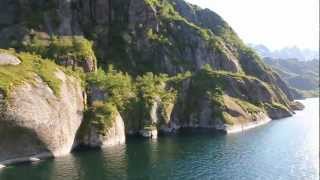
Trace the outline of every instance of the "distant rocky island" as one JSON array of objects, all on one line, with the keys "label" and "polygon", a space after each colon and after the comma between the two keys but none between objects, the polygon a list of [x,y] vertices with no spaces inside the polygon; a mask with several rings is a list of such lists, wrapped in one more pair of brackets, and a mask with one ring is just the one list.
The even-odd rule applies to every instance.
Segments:
[{"label": "distant rocky island", "polygon": [[48,157],[55,157],[67,154],[78,146],[95,147],[104,147],[125,143],[126,136],[139,135],[148,138],[157,138],[158,133],[173,133],[183,128],[202,128],[229,133],[238,132],[264,124],[271,120],[292,116],[295,110],[303,110],[303,105],[294,101],[296,94],[279,75],[262,61],[255,51],[245,45],[228,24],[217,14],[207,9],[203,9],[180,0],[30,0],[19,1],[2,0],[0,6],[0,164],[4,165],[27,161],[35,161]]}]

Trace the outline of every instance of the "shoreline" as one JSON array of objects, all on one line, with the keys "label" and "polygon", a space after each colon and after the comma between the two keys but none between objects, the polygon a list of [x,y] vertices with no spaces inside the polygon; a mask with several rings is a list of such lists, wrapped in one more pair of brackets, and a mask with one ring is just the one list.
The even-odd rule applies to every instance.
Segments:
[{"label": "shoreline", "polygon": [[[266,124],[272,121],[272,119],[267,116],[266,116],[261,120],[255,121],[237,125],[231,126],[227,126],[218,130],[217,127],[204,128],[207,129],[215,129],[219,131],[222,131],[227,134],[233,134],[241,132],[258,127]],[[36,162],[54,157],[53,154],[46,152],[44,153],[37,154],[35,155],[29,156],[2,161],[0,163],[0,169],[6,168],[7,166],[22,163],[29,163]],[[193,128],[198,128],[196,127],[190,127]]]},{"label": "shoreline", "polygon": [[45,152],[47,153],[42,153],[30,156],[29,156],[18,158],[11,159],[3,161],[0,162],[0,169],[6,168],[9,165],[17,164],[22,163],[29,163],[36,162],[46,159],[53,158],[53,155],[50,153],[49,153]]},{"label": "shoreline", "polygon": [[267,124],[272,121],[272,119],[266,116],[263,120],[261,120],[250,122],[243,124],[241,124],[233,126],[225,127],[227,128],[223,130],[228,134],[232,134],[241,132],[258,127]]}]

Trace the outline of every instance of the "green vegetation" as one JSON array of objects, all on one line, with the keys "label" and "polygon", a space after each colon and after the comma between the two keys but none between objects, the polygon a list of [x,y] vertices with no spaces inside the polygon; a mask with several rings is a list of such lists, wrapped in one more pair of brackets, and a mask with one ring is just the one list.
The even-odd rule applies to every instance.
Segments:
[{"label": "green vegetation", "polygon": [[223,112],[225,111],[224,100],[223,98],[225,85],[224,79],[226,72],[221,72],[213,71],[210,66],[205,66],[202,70],[194,74],[191,79],[192,80],[192,84],[189,93],[193,95],[188,99],[186,112],[187,114],[200,112],[200,110],[196,108],[201,106],[197,103],[199,103],[199,98],[203,97],[205,95],[208,97],[212,106],[213,112],[212,116],[216,118],[221,118],[219,119],[224,120],[224,116]]},{"label": "green vegetation", "polygon": [[92,103],[92,104],[87,110],[85,113],[85,124],[89,124],[95,126],[100,134],[105,135],[105,134],[110,127],[112,127],[113,124],[118,112],[117,109],[114,104],[108,102],[104,102],[96,101]]},{"label": "green vegetation", "polygon": [[260,107],[256,106],[253,104],[246,101],[240,100],[242,99],[233,98],[234,101],[244,110],[250,114],[256,114],[263,111]]},{"label": "green vegetation", "polygon": [[81,63],[86,60],[92,60],[95,65],[96,61],[95,53],[93,51],[93,43],[81,36],[64,36],[54,37],[56,36],[50,37],[41,37],[42,34],[34,33],[29,41],[24,41],[21,49],[24,51],[35,53],[40,55],[45,58],[55,59],[58,64],[64,63],[60,61],[73,60]]},{"label": "green vegetation", "polygon": [[146,103],[150,104],[157,100],[157,98],[160,98],[161,102],[165,104],[174,102],[176,96],[176,92],[172,89],[168,90],[166,88],[166,83],[169,79],[167,75],[163,74],[161,74],[158,76],[150,72],[151,73],[146,73],[145,75],[137,77],[137,88],[138,86],[140,96]]},{"label": "green vegetation", "polygon": [[182,25],[192,29],[215,50],[219,52],[223,55],[226,55],[226,51],[225,53],[223,46],[222,48],[222,39],[215,35],[210,29],[204,28],[195,24],[194,23],[189,21],[178,13],[170,2],[166,0],[164,0],[161,2],[153,3],[153,7],[155,4],[159,10],[160,8],[160,12],[161,16],[160,16],[164,22],[168,22],[168,24],[174,24],[177,26]]},{"label": "green vegetation", "polygon": [[[107,94],[107,99],[103,100],[103,98],[97,105],[96,102],[91,102],[92,105],[89,108],[88,114],[86,120],[89,125],[91,124],[99,128],[99,132],[104,134],[110,125],[115,119],[114,114],[118,113],[118,109],[123,115],[126,112],[129,105],[131,106],[133,101],[135,100],[135,88],[131,77],[127,74],[120,71],[115,70],[112,65],[110,65],[107,72],[103,71],[100,67],[96,72],[89,73],[87,76],[87,81],[88,87],[96,87],[98,88]],[[99,117],[96,116],[98,110]],[[96,108],[98,104],[98,108]],[[104,125],[102,124],[107,123]]]},{"label": "green vegetation", "polygon": [[[268,72],[269,68],[265,66],[255,52],[245,46],[233,31],[220,17],[208,18],[213,24],[200,23],[182,16],[175,8],[174,0],[144,0],[148,9],[143,12],[149,21],[139,17],[129,23],[129,12],[130,0],[119,0],[111,2],[112,16],[106,24],[91,20],[92,17],[82,17],[81,27],[86,37],[95,41],[94,46],[92,42],[81,36],[50,36],[46,33],[40,33],[44,15],[55,17],[52,8],[57,5],[51,0],[42,13],[37,7],[34,14],[26,22],[28,27],[36,27],[26,35],[23,41],[16,43],[18,51],[26,51],[30,53],[5,52],[13,54],[21,59],[22,64],[15,66],[0,66],[0,90],[8,95],[13,87],[28,81],[32,82],[36,73],[52,88],[56,95],[59,95],[61,82],[53,75],[59,67],[53,62],[62,65],[69,66],[71,60],[72,68],[60,68],[64,72],[80,77],[85,80],[88,96],[96,94],[90,94],[95,87],[105,95],[102,99],[89,101],[85,116],[85,126],[95,126],[101,134],[105,134],[112,125],[118,113],[120,113],[125,122],[127,129],[144,129],[151,130],[168,121],[174,104],[180,106],[182,110],[180,118],[184,121],[199,119],[202,103],[209,103],[212,113],[212,119],[221,119],[224,123],[232,125],[237,121],[228,110],[226,97],[229,97],[245,111],[251,114],[255,114],[262,111],[262,107],[278,109],[288,109],[283,105],[275,103],[251,102],[259,98],[246,99],[250,92],[244,87],[246,83],[255,84],[272,96],[275,90],[276,101],[285,104],[285,95],[274,85],[272,72]],[[237,59],[245,72],[236,73],[214,70],[208,63],[201,71],[197,66],[203,62],[194,62],[203,54],[208,53],[216,70],[225,64],[217,60],[232,60]],[[89,60],[96,64],[96,54],[99,59],[99,68],[97,72],[85,73],[74,66],[81,65]],[[151,112],[157,104],[157,116],[162,116],[157,123],[153,122]],[[194,13],[202,10],[197,7],[193,7]],[[170,77],[162,72],[172,73]],[[156,11],[151,13],[150,8]]]},{"label": "green vegetation", "polygon": [[161,44],[165,44],[171,46],[172,44],[167,37],[165,37],[161,34],[156,33],[152,30],[154,29],[149,29],[147,32],[147,37],[151,40],[157,42]]},{"label": "green vegetation", "polygon": [[66,37],[53,37],[52,40],[51,44],[49,45],[48,54],[49,57],[56,57],[56,59],[61,59],[58,57],[69,56],[74,59],[80,61],[82,61],[88,58],[93,58],[95,61],[95,56],[93,51],[92,49],[93,43],[84,38],[80,36],[76,36],[68,37],[64,36]]},{"label": "green vegetation", "polygon": [[[147,120],[143,122],[143,126],[146,127],[152,126],[156,126],[158,124],[152,124],[150,121],[150,111],[154,103],[162,104],[160,105],[164,108],[162,108],[162,113],[164,118],[166,114],[168,109],[165,109],[175,102],[177,92],[175,90],[166,88],[167,84],[166,83],[169,79],[167,75],[161,74],[159,76],[155,75],[152,73],[146,73],[146,74],[142,76],[138,76],[136,80],[137,84],[138,92],[138,96],[140,103],[142,111],[141,118]],[[165,122],[165,118],[164,119]]]},{"label": "green vegetation", "polygon": [[154,8],[159,5],[160,1],[159,3],[159,0],[144,0],[145,2],[145,3]]},{"label": "green vegetation", "polygon": [[146,127],[145,125],[143,129],[146,130],[150,131],[155,130],[158,128],[155,126],[150,125],[148,126],[147,124]]},{"label": "green vegetation", "polygon": [[265,109],[281,110],[285,111],[289,111],[289,109],[285,106],[281,104],[277,103],[274,102],[274,103],[269,104],[271,103],[265,103],[263,104]]},{"label": "green vegetation", "polygon": [[[247,76],[243,74],[239,73],[232,73],[224,71],[214,71],[211,67],[206,65],[202,70],[198,72],[193,74],[191,78],[191,87],[188,94],[192,94],[186,102],[187,106],[184,112],[185,114],[189,114],[201,112],[201,109],[196,108],[200,108],[199,99],[203,98],[204,96],[209,99],[212,109],[212,113],[213,119],[219,118],[228,124],[233,124],[234,120],[230,114],[229,114],[226,106],[225,97],[227,90],[231,88],[230,85],[231,81],[236,83],[236,81],[245,83],[251,81],[258,81],[264,85],[266,85],[254,77]],[[245,111],[250,114],[255,114],[259,112],[263,111],[263,109],[258,107],[252,102],[249,100],[233,98],[231,99],[236,103]],[[238,93],[238,89],[234,89],[232,93]],[[239,92],[239,97],[243,97],[240,95],[243,94]],[[267,89],[270,87],[266,86],[264,87]],[[232,88],[238,88],[236,86]],[[233,94],[234,97],[237,94]]]},{"label": "green vegetation", "polygon": [[[176,91],[166,88],[166,83],[171,79],[166,75],[155,75],[152,73],[146,73],[145,75],[139,76],[133,80],[132,77],[127,74],[120,71],[116,71],[113,66],[109,66],[108,70],[109,71],[105,72],[101,69],[94,73],[89,74],[87,77],[87,82],[90,86],[94,86],[98,87],[106,93],[108,97],[104,103],[108,102],[112,106],[116,107],[129,126],[132,126],[140,128],[146,126],[156,126],[153,124],[149,124],[149,120],[151,117],[149,115],[153,103],[158,102],[162,104],[165,107],[169,106],[170,103],[174,103],[176,96]],[[111,118],[109,115],[105,118]],[[164,111],[168,110],[164,108]],[[94,117],[92,121],[95,121]],[[165,114],[167,112],[162,112]]]},{"label": "green vegetation", "polygon": [[135,88],[131,78],[127,73],[123,73],[114,69],[113,66],[109,66],[107,73],[105,73],[102,69],[98,69],[97,73],[92,73],[88,75],[87,80],[90,85],[94,85],[101,88],[104,91],[108,94],[108,102],[114,104],[119,110],[120,111],[124,110],[125,106],[125,105],[129,103],[130,99],[135,97]]},{"label": "green vegetation", "polygon": [[[215,51],[222,57],[227,57],[227,53],[223,43],[223,39],[217,36],[209,29],[198,26],[182,17],[175,9],[172,1],[166,0],[144,0],[147,7],[157,11],[155,19],[158,23],[158,27],[154,27],[144,26],[143,22],[136,22],[134,29],[129,29],[128,25],[127,12],[129,6],[126,1],[113,2],[114,13],[115,13],[110,26],[103,28],[103,26],[96,27],[91,35],[96,41],[96,48],[97,56],[105,61],[98,62],[106,69],[109,64],[113,64],[115,68],[133,75],[141,75],[147,72],[152,72],[157,74],[169,71],[165,67],[161,66],[164,57],[167,57],[169,62],[176,67],[184,66],[183,70],[195,70],[195,65],[191,63],[193,59],[186,59],[185,54],[185,47],[190,47],[193,51],[197,46],[197,42],[191,42],[186,36],[190,35],[194,36],[193,41],[204,41],[208,49]],[[139,41],[142,39],[150,39],[150,44]],[[109,50],[103,49],[107,46]],[[141,44],[138,48],[137,43]]]},{"label": "green vegetation", "polygon": [[4,66],[0,66],[0,89],[5,93],[6,97],[10,96],[11,90],[16,86],[21,85],[26,82],[33,82],[35,75],[39,75],[42,79],[42,80],[46,82],[56,95],[59,95],[60,91],[61,80],[55,77],[55,72],[60,68],[53,62],[47,59],[43,59],[37,55],[26,53],[16,53],[12,51],[2,50],[0,52],[3,53],[11,54],[18,57],[21,61],[21,64],[14,66],[10,65]]},{"label": "green vegetation", "polygon": [[234,125],[236,121],[237,120],[228,113],[223,111],[221,115],[222,118],[225,124],[232,125]]}]

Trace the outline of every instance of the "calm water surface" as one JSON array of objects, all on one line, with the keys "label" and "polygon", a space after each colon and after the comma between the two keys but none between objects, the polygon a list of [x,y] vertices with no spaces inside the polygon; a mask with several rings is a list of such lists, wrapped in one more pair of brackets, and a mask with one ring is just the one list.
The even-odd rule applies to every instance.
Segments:
[{"label": "calm water surface", "polygon": [[192,133],[180,133],[176,136],[162,137],[155,141],[136,138],[129,138],[126,145],[100,150],[93,150],[77,152],[65,157],[44,161],[34,164],[25,164],[11,167],[0,170],[0,180],[106,180],[113,179],[117,180],[128,179],[157,179],[161,180],[170,179],[181,179],[185,180],[194,179],[235,180],[315,180],[319,178],[319,99],[308,99],[302,102],[306,105],[306,109],[289,118],[273,122],[267,125],[242,133],[227,135],[204,132]]}]

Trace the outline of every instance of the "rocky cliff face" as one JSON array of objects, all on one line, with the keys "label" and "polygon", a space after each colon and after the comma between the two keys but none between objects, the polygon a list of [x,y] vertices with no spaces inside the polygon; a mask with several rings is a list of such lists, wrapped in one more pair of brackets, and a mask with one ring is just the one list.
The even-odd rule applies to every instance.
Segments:
[{"label": "rocky cliff face", "polygon": [[126,143],[125,142],[125,129],[124,122],[122,118],[118,112],[110,127],[108,127],[106,131],[101,133],[95,126],[91,125],[89,125],[85,131],[84,135],[82,136],[80,140],[80,144],[91,147],[104,147],[117,145]]},{"label": "rocky cliff face", "polygon": [[[0,164],[8,164],[27,161],[34,161],[40,158],[61,156],[67,154],[75,147],[81,144],[92,147],[110,146],[125,143],[125,130],[124,123],[119,113],[112,114],[109,126],[101,128],[101,124],[87,123],[88,119],[85,117],[87,109],[87,98],[83,83],[78,74],[57,65],[51,61],[42,59],[39,56],[26,53],[19,53],[0,49],[0,136],[2,137],[0,143]],[[104,94],[99,98],[99,89],[90,93],[89,103],[91,107],[91,100],[104,100]],[[98,110],[94,116],[100,118],[104,112],[100,115]]]},{"label": "rocky cliff face", "polygon": [[[125,134],[125,127],[124,122],[121,116],[116,108],[111,105],[107,107],[104,103],[108,103],[108,96],[106,92],[101,88],[95,85],[89,85],[87,90],[88,98],[88,105],[89,109],[87,110],[86,115],[78,136],[78,140],[80,145],[92,147],[103,147],[124,144],[126,139]],[[111,106],[111,108],[107,108]]]},{"label": "rocky cliff face", "polygon": [[74,145],[74,141],[76,133],[82,121],[84,108],[83,90],[79,82],[75,79],[58,70],[55,75],[61,82],[60,95],[56,96],[51,88],[40,77],[36,75],[31,83],[25,83],[18,86],[11,90],[9,100],[3,100],[4,104],[0,109],[0,136],[2,137],[0,143],[0,162],[9,160],[13,162],[25,158],[45,154],[49,156],[60,156],[69,153]]},{"label": "rocky cliff face", "polygon": [[209,128],[221,130],[228,132],[232,126],[246,126],[251,122],[262,123],[269,117],[274,118],[291,116],[293,112],[290,107],[281,104],[286,99],[281,99],[282,97],[277,95],[268,84],[256,78],[241,75],[237,75],[224,72],[216,72],[209,69],[207,70],[203,70],[184,80],[180,83],[181,89],[176,103],[172,112],[170,121],[160,128],[165,131],[173,131],[182,127],[194,127]]},{"label": "rocky cliff face", "polygon": [[[293,104],[291,91],[278,75],[267,68],[253,50],[247,47],[224,20],[212,11],[191,5],[181,0],[25,0],[11,1],[4,0],[0,1],[0,47],[30,52],[39,56],[23,53],[17,55],[19,60],[0,54],[0,87],[2,102],[0,124],[0,135],[3,137],[0,142],[0,161],[38,154],[44,152],[54,156],[65,154],[71,150],[77,133],[76,142],[84,145],[97,147],[123,143],[125,139],[124,134],[138,133],[147,137],[156,137],[159,129],[169,132],[184,127],[201,127],[233,132],[265,123],[271,118],[279,118],[292,115],[294,109],[302,109],[297,104]],[[79,73],[87,79],[86,90],[88,97],[87,107],[78,82],[65,73]],[[97,66],[101,67],[96,73]],[[20,148],[27,147],[26,151]],[[64,69],[63,72],[56,69]]]}]

